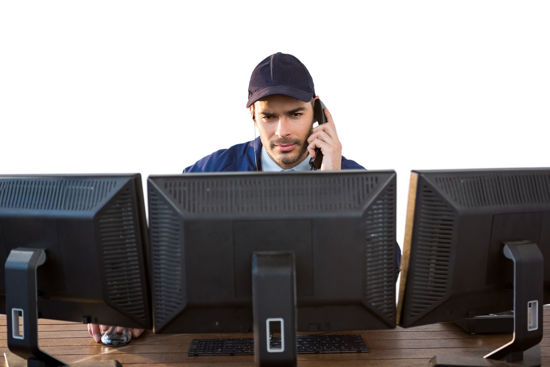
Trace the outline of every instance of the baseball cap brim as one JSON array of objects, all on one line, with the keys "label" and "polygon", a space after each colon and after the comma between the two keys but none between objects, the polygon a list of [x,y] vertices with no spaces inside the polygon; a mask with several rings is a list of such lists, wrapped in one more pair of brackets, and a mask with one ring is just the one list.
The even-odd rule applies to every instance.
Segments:
[{"label": "baseball cap brim", "polygon": [[252,94],[248,100],[247,105],[247,109],[249,107],[257,101],[262,99],[271,95],[284,95],[298,99],[305,102],[309,102],[314,96],[311,92],[305,91],[298,89],[282,85],[276,86],[270,86],[259,90]]}]

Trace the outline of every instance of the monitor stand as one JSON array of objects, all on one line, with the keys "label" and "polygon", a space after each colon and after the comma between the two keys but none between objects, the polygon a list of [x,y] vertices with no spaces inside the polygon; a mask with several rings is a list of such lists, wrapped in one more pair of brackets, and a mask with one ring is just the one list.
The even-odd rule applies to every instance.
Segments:
[{"label": "monitor stand", "polygon": [[296,348],[296,300],[295,267],[294,252],[277,252],[254,252],[252,256],[252,281],[254,348],[255,366],[290,366],[294,367],[297,365]]},{"label": "monitor stand", "polygon": [[[38,344],[37,279],[37,268],[45,263],[46,257],[45,251],[41,249],[18,248],[11,250],[5,264],[5,281],[8,349],[15,354],[26,360],[28,367],[42,367],[65,366],[66,364],[39,349]],[[112,366],[121,366],[115,361],[108,364]],[[105,366],[101,361],[99,365]]]},{"label": "monitor stand", "polygon": [[543,255],[535,243],[527,241],[506,242],[503,249],[504,256],[514,262],[514,331],[512,341],[481,358],[472,358],[445,356],[435,356],[430,362],[430,366],[437,366],[441,367],[452,366],[516,366],[533,367],[541,365],[540,350],[539,344],[543,335],[543,299],[544,265]]}]

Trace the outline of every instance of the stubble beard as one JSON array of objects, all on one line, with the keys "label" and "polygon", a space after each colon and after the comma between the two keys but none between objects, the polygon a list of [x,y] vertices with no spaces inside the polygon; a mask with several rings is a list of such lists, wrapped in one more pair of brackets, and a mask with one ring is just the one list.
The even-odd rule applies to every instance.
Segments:
[{"label": "stubble beard", "polygon": [[271,151],[276,152],[276,145],[280,144],[284,145],[295,144],[296,148],[289,152],[279,152],[278,155],[279,158],[277,163],[282,163],[285,167],[291,168],[295,166],[303,160],[305,156],[305,152],[307,151],[307,145],[302,141],[295,139],[280,139],[270,143]]},{"label": "stubble beard", "polygon": [[[270,142],[270,147],[272,152],[276,152],[276,148],[275,148],[277,144],[284,145],[295,144],[296,148],[290,152],[280,152],[279,155],[280,159],[278,160],[273,157],[271,157],[277,164],[281,165],[281,162],[288,169],[294,167],[299,163],[305,158],[308,144],[307,145],[307,140],[311,134],[313,130],[313,121],[309,132],[303,141],[296,139],[280,139]],[[294,155],[297,148],[299,150],[298,154]]]}]

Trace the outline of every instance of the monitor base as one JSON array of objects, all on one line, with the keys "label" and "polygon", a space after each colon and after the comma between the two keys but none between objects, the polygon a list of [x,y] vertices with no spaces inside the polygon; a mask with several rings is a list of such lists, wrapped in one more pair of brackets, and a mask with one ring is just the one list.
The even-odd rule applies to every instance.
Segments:
[{"label": "monitor base", "polygon": [[[109,360],[111,361],[79,362],[69,365],[75,367],[123,367],[118,361],[114,360]],[[28,360],[24,359],[13,353],[9,352],[10,353],[6,353],[5,358],[6,365],[12,367],[28,367]]]},{"label": "monitor base", "polygon": [[495,367],[537,367],[541,366],[541,356],[540,345],[536,345],[523,353],[523,361],[514,362],[498,361],[496,360],[478,357],[469,357],[445,355],[441,355],[435,356],[430,360],[429,365],[431,367],[484,367],[488,366]]}]

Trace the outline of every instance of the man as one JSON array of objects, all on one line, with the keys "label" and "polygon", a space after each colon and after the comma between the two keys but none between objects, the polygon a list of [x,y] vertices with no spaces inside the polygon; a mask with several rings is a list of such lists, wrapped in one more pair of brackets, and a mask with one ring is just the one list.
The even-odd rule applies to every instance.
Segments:
[{"label": "man", "polygon": [[[203,158],[190,167],[185,168],[184,172],[258,171],[296,171],[311,170],[310,159],[316,157],[316,148],[324,155],[319,170],[364,169],[359,164],[342,156],[342,146],[338,138],[334,122],[328,109],[324,109],[327,122],[314,128],[314,104],[317,98],[312,78],[306,67],[295,57],[289,54],[277,53],[264,59],[254,70],[250,80],[247,105],[260,136],[254,140],[225,149],[220,150]],[[142,334],[143,329],[126,329],[121,327],[111,328],[105,325],[88,324],[89,333],[97,343],[105,331],[112,330],[115,336],[124,332],[135,338]]]},{"label": "man", "polygon": [[328,122],[313,128],[314,118],[313,106],[316,99],[312,77],[305,66],[295,57],[289,54],[277,53],[264,59],[254,70],[250,80],[247,106],[250,110],[252,118],[259,131],[259,137],[252,141],[221,150],[203,158],[190,167],[185,168],[184,172],[256,171],[271,171],[310,170],[310,157],[315,157],[317,147],[323,154],[321,170],[360,169],[364,168],[353,161],[342,157],[342,146],[338,138],[334,122],[328,109],[323,109]]}]

